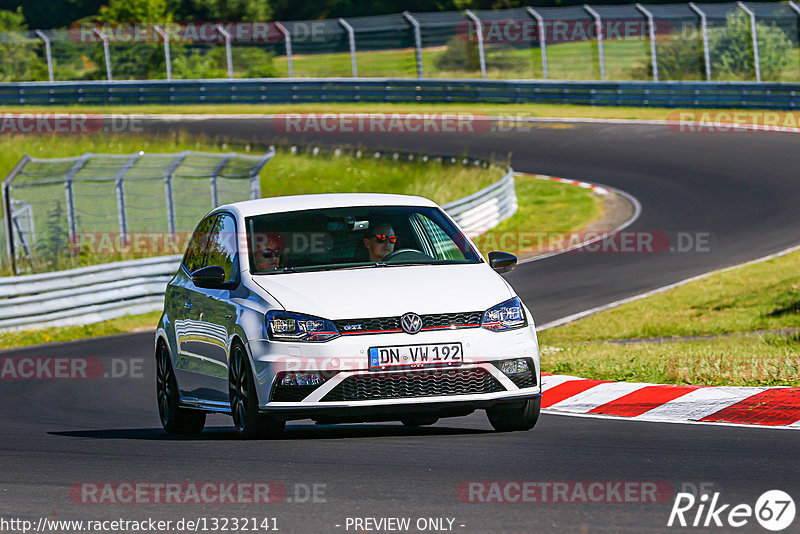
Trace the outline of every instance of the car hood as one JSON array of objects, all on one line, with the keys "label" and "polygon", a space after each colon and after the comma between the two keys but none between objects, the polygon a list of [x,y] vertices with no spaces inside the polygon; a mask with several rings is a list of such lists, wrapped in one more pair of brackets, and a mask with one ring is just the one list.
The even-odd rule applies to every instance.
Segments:
[{"label": "car hood", "polygon": [[376,267],[357,269],[253,276],[253,280],[276,299],[286,310],[334,319],[398,316],[408,312],[424,314],[478,311],[485,310],[512,297],[513,293],[505,281],[485,263],[464,265],[406,266]]}]

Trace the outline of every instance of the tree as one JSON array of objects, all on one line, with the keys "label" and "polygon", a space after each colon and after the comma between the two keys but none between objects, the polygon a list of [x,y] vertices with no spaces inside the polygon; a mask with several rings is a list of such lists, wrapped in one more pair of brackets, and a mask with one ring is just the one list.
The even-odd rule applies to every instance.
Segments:
[{"label": "tree", "polygon": [[0,78],[0,82],[19,81],[29,81],[46,80],[48,76],[45,61],[35,52],[41,43],[37,39],[27,37],[27,27],[20,7],[15,11],[0,11],[0,58]]}]

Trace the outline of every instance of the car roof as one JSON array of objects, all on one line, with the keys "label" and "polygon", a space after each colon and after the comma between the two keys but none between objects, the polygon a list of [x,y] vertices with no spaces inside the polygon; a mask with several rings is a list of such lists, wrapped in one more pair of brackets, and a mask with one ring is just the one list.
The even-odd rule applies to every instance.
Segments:
[{"label": "car roof", "polygon": [[328,194],[317,194],[271,197],[239,202],[221,206],[213,211],[226,210],[238,213],[243,217],[247,217],[264,214],[328,208],[366,206],[412,206],[437,207],[436,203],[424,197],[407,195],[368,193],[330,193]]}]

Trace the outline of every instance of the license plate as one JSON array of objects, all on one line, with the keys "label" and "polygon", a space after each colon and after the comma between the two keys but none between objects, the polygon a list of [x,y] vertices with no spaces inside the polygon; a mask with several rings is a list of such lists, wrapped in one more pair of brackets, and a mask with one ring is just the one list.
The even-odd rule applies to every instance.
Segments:
[{"label": "license plate", "polygon": [[461,343],[439,343],[437,344],[409,345],[403,346],[375,347],[369,349],[369,368],[414,367],[452,365],[460,365],[463,361],[463,352]]}]

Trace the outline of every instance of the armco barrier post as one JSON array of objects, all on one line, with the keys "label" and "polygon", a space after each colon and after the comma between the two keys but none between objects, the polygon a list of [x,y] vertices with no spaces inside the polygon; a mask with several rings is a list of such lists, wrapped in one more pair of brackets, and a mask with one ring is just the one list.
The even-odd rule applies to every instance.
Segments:
[{"label": "armco barrier post", "polygon": [[53,60],[52,62],[51,43],[49,37],[41,31],[37,29],[34,33],[44,42],[45,46],[46,57],[48,69],[49,81],[54,82]]},{"label": "armco barrier post", "polygon": [[417,20],[412,16],[410,12],[406,11],[403,14],[404,18],[412,25],[415,44],[415,53],[417,72],[417,77],[421,79],[423,75],[422,46],[421,33],[420,26]]},{"label": "armco barrier post", "polygon": [[291,35],[287,28],[283,24],[279,22],[275,22],[276,28],[281,32],[284,37],[285,47],[287,60],[288,72],[288,77],[291,78],[293,77],[293,69],[292,46]]},{"label": "armco barrier post", "polygon": [[346,20],[342,18],[339,18],[338,21],[348,34],[349,48],[350,49],[352,77],[357,78],[358,76],[357,64],[356,49],[355,35],[354,30],[350,24],[346,22]]},{"label": "armco barrier post", "polygon": [[104,53],[105,62],[107,78],[108,81],[112,81],[112,73],[110,56],[109,43],[108,37],[101,31],[98,28],[94,27],[93,32],[102,40]]},{"label": "armco barrier post", "polygon": [[171,61],[170,49],[169,44],[169,36],[160,26],[156,25],[154,28],[157,33],[161,36],[164,42],[164,51],[166,66],[166,72],[167,80],[172,80]]},{"label": "armco barrier post", "polygon": [[653,75],[653,81],[659,81],[658,72],[658,68],[655,35],[654,20],[651,12],[646,9],[642,4],[638,3],[634,6],[647,18],[651,60],[651,64]]},{"label": "armco barrier post", "polygon": [[600,15],[588,5],[583,5],[584,10],[592,16],[595,22],[597,36],[598,52],[598,58],[601,80],[605,81],[606,77],[605,72],[605,63],[603,43],[603,36],[602,21]]},{"label": "armco barrier post", "polygon": [[536,20],[538,32],[541,56],[541,59],[544,79],[548,79],[548,67],[546,51],[546,30],[543,17],[531,7],[527,7],[526,10],[530,16],[531,16]]},{"label": "armco barrier post", "polygon": [[216,24],[215,27],[219,33],[224,38],[226,50],[226,57],[228,77],[229,79],[233,79],[234,76],[233,71],[233,66],[231,44],[231,36],[220,24]]},{"label": "armco barrier post", "polygon": [[746,6],[743,2],[740,1],[736,3],[740,9],[746,14],[747,14],[750,20],[751,34],[753,54],[756,82],[761,82],[760,56],[759,52],[757,34],[757,26],[755,13]]},{"label": "armco barrier post", "polygon": [[689,2],[688,6],[700,17],[702,38],[703,42],[704,58],[706,80],[711,82],[711,73],[710,54],[708,33],[707,18],[704,12],[693,2]]},{"label": "armco barrier post", "polygon": [[482,79],[486,79],[487,75],[486,70],[486,66],[484,46],[483,29],[481,21],[470,9],[465,10],[465,14],[474,24],[476,29],[477,37],[479,58],[481,75]]}]

